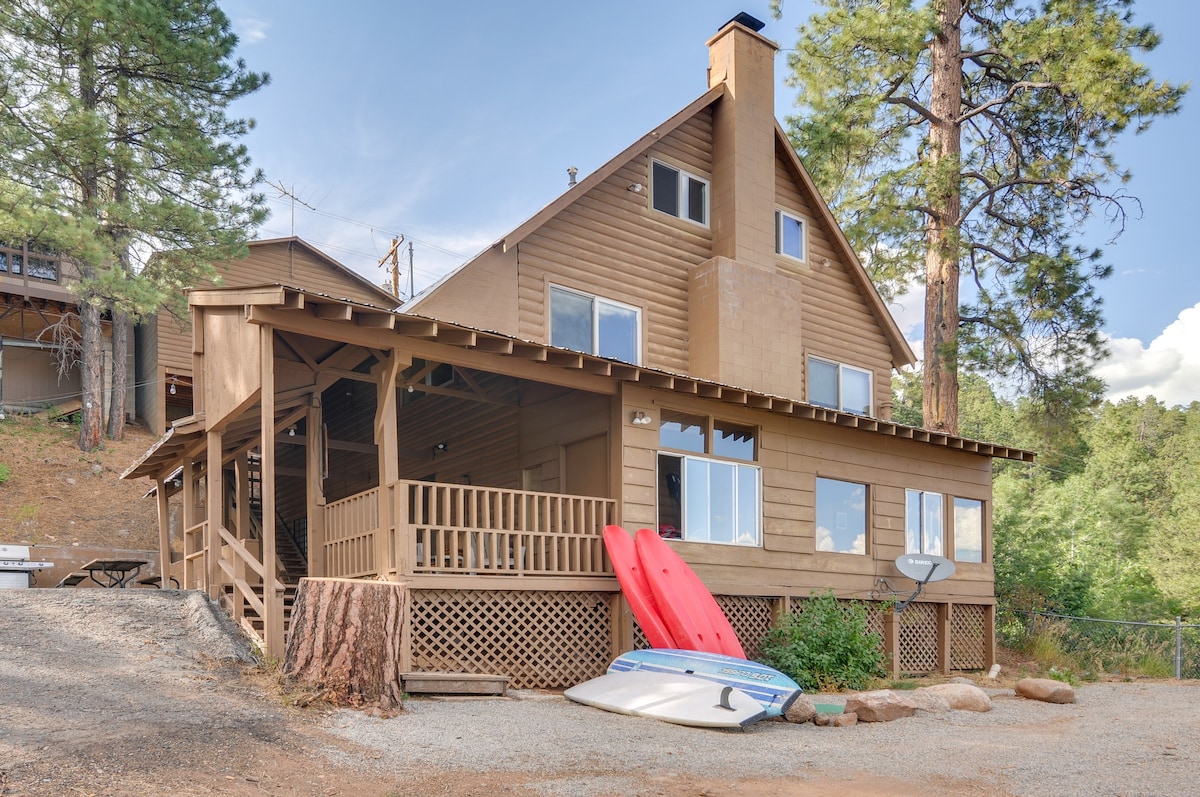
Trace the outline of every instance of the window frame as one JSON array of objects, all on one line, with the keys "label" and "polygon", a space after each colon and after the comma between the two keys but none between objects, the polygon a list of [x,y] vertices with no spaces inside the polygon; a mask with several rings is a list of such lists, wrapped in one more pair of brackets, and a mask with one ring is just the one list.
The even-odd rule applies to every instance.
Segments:
[{"label": "window frame", "polygon": [[[866,556],[870,551],[871,541],[870,501],[871,493],[871,485],[865,482],[850,481],[821,476],[817,476],[814,483],[814,544],[816,553],[827,553]],[[863,551],[848,550],[826,549],[820,547],[820,538],[817,531],[820,526],[820,519],[823,513],[821,498],[821,482],[826,482],[863,488],[862,525]]]},{"label": "window frame", "polygon": [[[634,358],[630,365],[641,365],[643,350],[643,327],[642,308],[582,290],[551,282],[548,286],[547,294],[548,306],[547,321],[548,341],[554,346],[554,296],[556,291],[589,299],[591,303],[591,337],[589,350],[582,352],[595,356],[606,356],[599,353],[601,347],[600,324],[600,305],[604,304],[618,309],[633,312],[635,324]],[[625,362],[615,357],[608,358]]]},{"label": "window frame", "polygon": [[[761,427],[685,410],[665,408],[660,415],[660,441],[655,453],[656,478],[661,486],[667,475],[661,464],[664,457],[678,460],[677,473],[680,478],[679,515],[678,538],[684,541],[711,544],[761,548],[763,544],[763,501],[762,468],[758,461],[760,451]],[[733,493],[731,497],[733,516],[732,540],[712,540],[712,523],[705,523],[707,537],[689,536],[687,485],[689,462],[697,466],[704,465],[710,474],[709,465],[733,468]],[[662,425],[670,422],[665,420],[671,412],[692,420],[702,420],[702,450],[669,447],[662,444]],[[739,429],[753,434],[752,459],[716,454],[718,432]],[[753,506],[746,509],[742,504],[743,477],[753,477]],[[741,541],[747,530],[741,525],[743,509],[752,513],[751,541]],[[655,512],[660,528],[660,534],[664,533],[662,495],[659,491]]]},{"label": "window frame", "polygon": [[[777,207],[775,211],[775,253],[792,261],[800,263],[808,263],[807,254],[808,249],[807,238],[808,225],[806,219],[796,213]],[[783,221],[785,217],[797,223],[799,227],[799,243],[800,251],[799,255],[783,251]]]},{"label": "window frame", "polygon": [[[946,517],[948,501],[945,493],[929,490],[905,488],[905,554],[923,554],[944,556],[947,549],[947,526]],[[926,498],[931,496],[936,496],[941,505],[936,515],[939,525],[936,550],[934,548],[932,536],[926,534],[926,519],[930,517],[930,509],[927,505]],[[921,525],[917,531],[919,537],[918,550],[913,550],[911,543],[912,518],[910,512],[914,495],[919,497],[918,517]]]},{"label": "window frame", "polygon": [[[985,500],[964,496],[952,496],[949,506],[951,521],[951,545],[946,548],[953,553],[953,561],[966,563],[981,564],[988,561],[988,553],[986,549],[985,520]],[[968,559],[959,557],[959,502],[969,502],[978,506],[978,559]]]},{"label": "window frame", "polygon": [[[806,361],[806,390],[808,403],[866,417],[874,417],[874,374],[872,370],[851,365],[816,355],[809,354]],[[835,366],[837,370],[837,395],[834,403],[817,400],[813,395],[812,362]],[[848,370],[853,373],[864,374],[867,379],[867,386],[868,406],[862,411],[846,407],[845,402],[844,372]]]},{"label": "window frame", "polygon": [[[650,180],[649,203],[652,210],[677,219],[706,228],[710,228],[711,210],[711,184],[710,180],[676,165],[653,157],[650,166]],[[675,172],[676,207],[674,213],[659,208],[655,201],[656,194],[660,180],[655,177],[656,166]],[[702,221],[698,221],[691,216],[690,196],[688,180],[694,180],[702,185],[704,189],[703,196]]]}]

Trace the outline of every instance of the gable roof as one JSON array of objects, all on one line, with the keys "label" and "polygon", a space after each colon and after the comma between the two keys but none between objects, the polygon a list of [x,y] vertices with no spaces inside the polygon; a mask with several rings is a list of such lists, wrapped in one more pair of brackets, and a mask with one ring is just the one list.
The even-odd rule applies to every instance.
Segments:
[{"label": "gable roof", "polygon": [[268,239],[262,239],[246,242],[249,249],[274,245],[285,244],[302,249],[331,269],[352,280],[379,298],[378,306],[388,309],[393,309],[403,305],[402,301],[381,287],[376,285],[311,244],[296,236]]},{"label": "gable roof", "polygon": [[[505,252],[514,247],[633,159],[641,154],[725,95],[725,83],[719,83],[661,124],[642,136],[629,146],[493,244],[489,249],[499,247]],[[917,359],[878,291],[804,166],[777,119],[774,126],[776,140],[787,154],[788,163],[797,179],[815,197],[821,220],[832,231],[835,244],[843,256],[852,279],[858,284],[871,311],[880,325],[893,353],[893,363],[897,366],[916,364]],[[423,301],[433,295],[447,282],[468,267],[477,259],[478,255],[440,279],[407,304],[408,309],[415,312]]]}]

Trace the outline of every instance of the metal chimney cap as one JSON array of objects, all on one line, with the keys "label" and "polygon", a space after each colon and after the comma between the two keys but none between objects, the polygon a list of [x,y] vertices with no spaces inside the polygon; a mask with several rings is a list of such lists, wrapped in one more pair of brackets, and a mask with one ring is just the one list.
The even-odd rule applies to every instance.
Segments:
[{"label": "metal chimney cap", "polygon": [[741,12],[720,27],[719,30],[723,29],[732,23],[737,23],[742,25],[757,33],[765,26],[764,22],[745,12]]}]

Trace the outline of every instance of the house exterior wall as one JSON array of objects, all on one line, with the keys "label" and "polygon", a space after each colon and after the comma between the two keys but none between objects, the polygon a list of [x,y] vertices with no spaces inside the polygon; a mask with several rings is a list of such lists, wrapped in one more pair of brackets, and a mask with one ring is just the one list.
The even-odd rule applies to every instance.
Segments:
[{"label": "house exterior wall", "polygon": [[[657,479],[658,421],[666,408],[757,427],[762,485],[762,547],[676,541],[672,543],[715,594],[768,594],[802,596],[813,590],[835,589],[840,595],[884,594],[876,579],[887,579],[892,586],[910,583],[895,570],[894,560],[905,552],[905,489],[941,492],[948,503],[955,496],[984,502],[984,563],[958,563],[955,578],[926,586],[925,599],[957,602],[992,603],[994,574],[991,562],[991,460],[987,457],[899,438],[883,438],[869,432],[627,385],[622,398],[624,407],[620,446],[624,482],[621,498],[621,518],[627,528],[657,527]],[[826,553],[816,549],[815,494],[817,477],[866,484],[868,497],[866,554]],[[655,423],[635,427],[630,420],[637,409],[650,413]],[[946,545],[949,552],[951,532],[946,528]]]}]

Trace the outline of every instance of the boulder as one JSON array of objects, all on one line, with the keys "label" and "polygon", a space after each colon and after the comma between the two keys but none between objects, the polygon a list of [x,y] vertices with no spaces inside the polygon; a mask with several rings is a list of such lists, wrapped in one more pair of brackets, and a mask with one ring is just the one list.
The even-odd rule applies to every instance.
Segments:
[{"label": "boulder", "polygon": [[856,714],[844,712],[840,714],[830,714],[818,713],[813,719],[815,725],[828,727],[847,727],[857,724],[858,718]]},{"label": "boulder", "polygon": [[1015,693],[1019,696],[1044,702],[1060,704],[1075,703],[1075,694],[1072,686],[1066,683],[1052,679],[1034,678],[1022,678],[1015,686]]},{"label": "boulder", "polygon": [[817,711],[813,702],[808,696],[802,694],[796,698],[783,715],[788,722],[797,723],[804,723],[812,721],[817,715]]},{"label": "boulder", "polygon": [[986,692],[974,684],[952,683],[948,683],[919,688],[915,691],[939,696],[946,700],[951,709],[983,712],[991,711],[992,706],[991,700]]},{"label": "boulder", "polygon": [[875,690],[852,695],[847,700],[843,711],[856,714],[858,719],[864,722],[886,722],[913,715],[917,709],[915,705],[890,690]]},{"label": "boulder", "polygon": [[904,698],[915,706],[918,710],[933,713],[944,713],[952,710],[952,706],[945,697],[937,693],[920,689],[905,692]]}]

